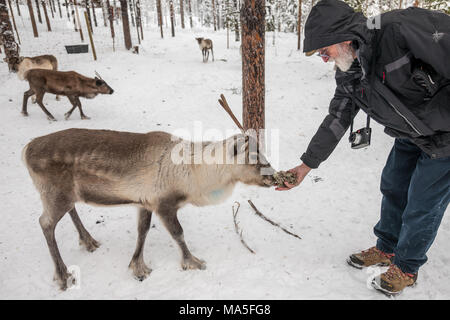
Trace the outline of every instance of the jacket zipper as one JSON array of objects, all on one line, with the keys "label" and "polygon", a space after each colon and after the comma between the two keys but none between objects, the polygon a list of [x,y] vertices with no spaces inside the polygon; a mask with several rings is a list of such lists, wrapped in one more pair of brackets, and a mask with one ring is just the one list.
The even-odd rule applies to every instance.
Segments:
[{"label": "jacket zipper", "polygon": [[396,112],[399,115],[408,123],[415,132],[421,136],[423,136],[423,135],[409,120],[397,110],[397,109],[390,101],[389,103]]}]

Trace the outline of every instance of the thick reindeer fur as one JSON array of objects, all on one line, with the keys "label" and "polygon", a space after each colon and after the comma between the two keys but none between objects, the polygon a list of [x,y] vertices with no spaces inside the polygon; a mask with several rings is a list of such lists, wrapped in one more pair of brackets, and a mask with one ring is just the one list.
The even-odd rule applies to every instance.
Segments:
[{"label": "thick reindeer fur", "polygon": [[[191,146],[192,153],[186,157],[192,160],[200,155],[196,150],[201,144],[185,141],[164,132],[151,132],[144,134],[103,130],[69,129],[34,139],[23,149],[23,158],[34,184],[41,195],[44,210],[40,222],[55,264],[56,277],[62,289],[67,288],[67,281],[71,279],[59,253],[54,235],[55,226],[65,213],[70,211],[72,219],[80,235],[80,242],[92,251],[99,245],[85,229],[75,210],[75,202],[83,202],[95,205],[119,205],[128,204],[140,207],[137,246],[129,266],[137,279],[142,280],[152,271],[145,265],[143,258],[143,247],[150,224],[152,212],[156,212],[169,232],[182,250],[182,269],[205,269],[205,262],[191,255],[183,237],[183,230],[177,218],[177,210],[188,203],[198,206],[202,206],[219,203],[229,196],[237,182],[269,187],[273,184],[272,176],[262,176],[260,169],[264,167],[272,170],[269,164],[265,161],[252,164],[223,164],[217,163],[207,164],[173,163],[172,158],[172,150],[178,145],[182,144]],[[244,151],[248,160],[248,148],[239,148],[235,138],[245,138],[242,134],[209,145],[217,147],[214,152],[223,152],[223,157],[234,160]],[[202,147],[209,144],[204,142]]]}]

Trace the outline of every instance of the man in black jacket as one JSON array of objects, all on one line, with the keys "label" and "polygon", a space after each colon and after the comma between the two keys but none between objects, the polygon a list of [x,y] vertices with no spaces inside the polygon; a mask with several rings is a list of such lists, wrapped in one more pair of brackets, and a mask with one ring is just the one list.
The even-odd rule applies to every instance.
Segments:
[{"label": "man in black jacket", "polygon": [[399,294],[406,286],[412,286],[416,281],[419,268],[427,261],[426,253],[434,240],[443,215],[450,200],[450,17],[443,13],[417,8],[390,11],[369,21],[340,0],[321,0],[311,11],[305,25],[304,51],[308,55],[317,52],[324,62],[333,61],[337,67],[336,76],[337,88],[329,107],[329,111],[301,158],[302,164],[290,170],[297,174],[297,183],[276,190],[287,190],[301,183],[310,170],[318,167],[332,152],[349,127],[353,128],[353,119],[360,108],[367,113],[367,127],[351,134],[349,139],[354,149],[370,144],[370,117],[385,126],[385,132],[396,139],[383,171],[381,181],[382,202],[380,219],[373,230],[378,239],[376,246],[350,256],[347,263],[358,268],[374,265],[389,265],[388,271],[375,278],[372,283],[376,289],[390,295]]}]

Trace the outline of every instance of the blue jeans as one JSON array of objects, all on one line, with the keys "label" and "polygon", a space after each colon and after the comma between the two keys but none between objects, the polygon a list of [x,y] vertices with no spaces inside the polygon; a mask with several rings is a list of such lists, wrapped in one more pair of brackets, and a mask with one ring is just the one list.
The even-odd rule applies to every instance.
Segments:
[{"label": "blue jeans", "polygon": [[380,221],[374,226],[374,233],[378,238],[376,246],[382,251],[388,253],[395,253],[394,262],[404,273],[416,273],[427,260],[426,253],[435,239],[443,215],[450,201],[450,157],[438,159],[432,159],[413,143],[405,139],[397,139],[391,151],[381,177],[381,191],[383,195]]}]

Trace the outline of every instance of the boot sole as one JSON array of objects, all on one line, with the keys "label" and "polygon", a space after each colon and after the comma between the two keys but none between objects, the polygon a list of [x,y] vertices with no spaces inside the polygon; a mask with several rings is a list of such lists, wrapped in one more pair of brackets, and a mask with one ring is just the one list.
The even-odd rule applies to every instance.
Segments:
[{"label": "boot sole", "polygon": [[388,266],[391,264],[384,263],[380,263],[368,266],[360,265],[354,262],[349,258],[348,257],[347,262],[348,264],[353,267],[357,269],[361,270],[365,268],[373,266],[377,266],[382,267]]},{"label": "boot sole", "polygon": [[[393,292],[383,288],[377,283],[376,279],[373,279],[371,283],[371,284],[373,288],[389,297],[395,297],[399,295],[403,292],[403,290],[398,292]],[[406,287],[412,288],[416,286],[417,282],[417,281],[410,285]]]}]

